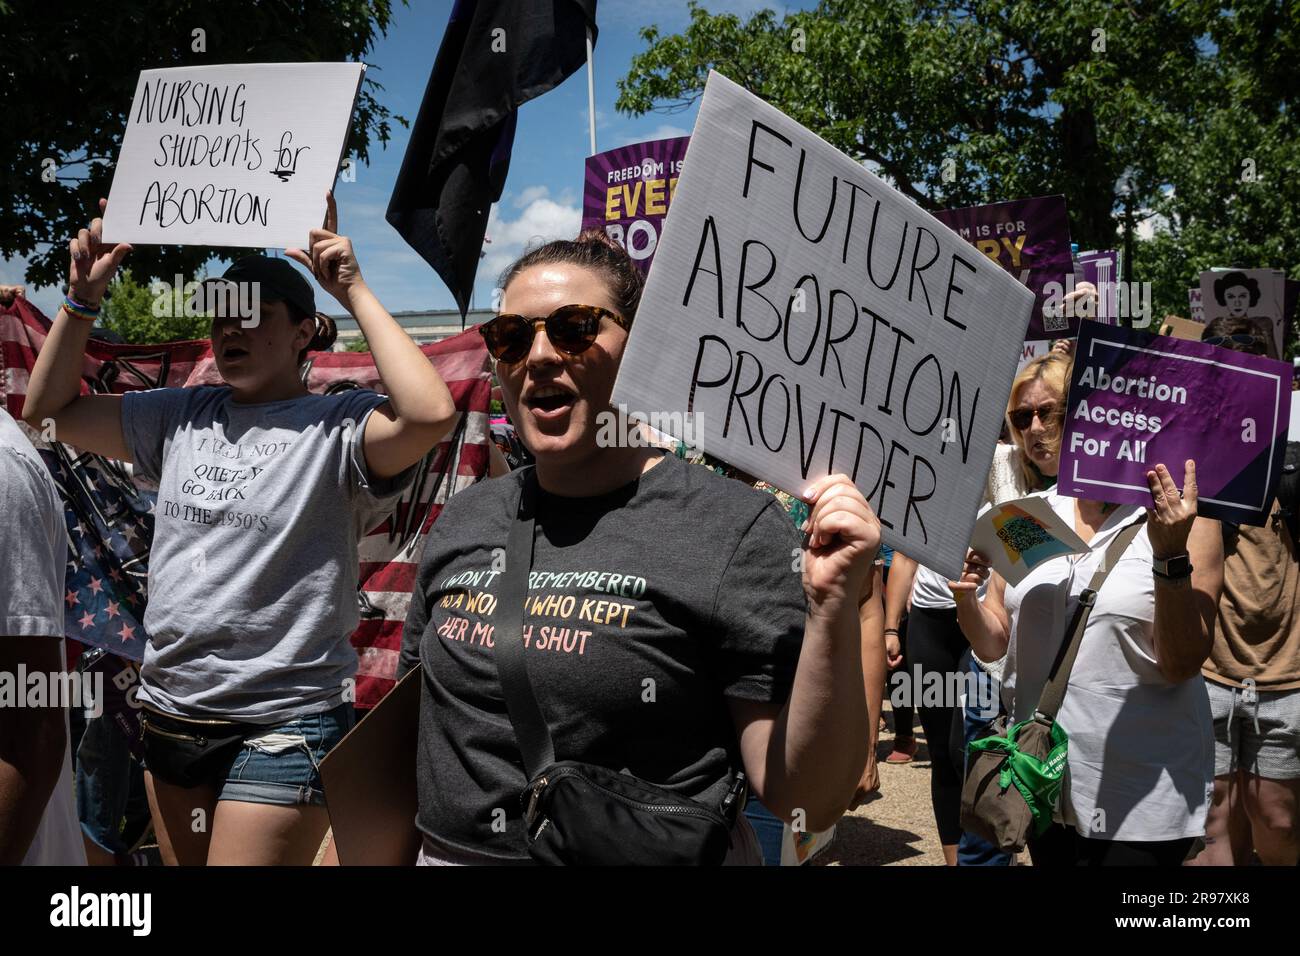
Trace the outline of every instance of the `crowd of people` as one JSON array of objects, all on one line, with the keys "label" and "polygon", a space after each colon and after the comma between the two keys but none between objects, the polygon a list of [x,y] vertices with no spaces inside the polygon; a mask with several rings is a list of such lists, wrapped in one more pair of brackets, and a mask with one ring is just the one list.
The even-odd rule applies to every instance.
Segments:
[{"label": "crowd of people", "polygon": [[[715,460],[656,444],[600,441],[600,425],[639,306],[643,276],[620,246],[596,231],[535,247],[505,271],[499,315],[481,327],[513,436],[485,479],[449,498],[426,543],[403,634],[398,675],[421,672],[417,766],[419,865],[518,864],[565,826],[559,769],[539,777],[538,761],[591,780],[593,766],[635,781],[645,805],[708,821],[698,860],[734,864],[779,863],[783,834],[823,832],[890,782],[888,766],[918,759],[917,719],[928,751],[934,824],[948,864],[1009,866],[1018,859],[963,828],[960,802],[969,745],[997,715],[1032,716],[1082,592],[1112,541],[1140,523],[1096,598],[1058,719],[1069,735],[1068,770],[1053,822],[1028,841],[1032,865],[1296,864],[1300,843],[1300,570],[1295,449],[1264,524],[1236,527],[1198,515],[1195,461],[1156,463],[1147,508],[1065,497],[1055,486],[1072,360],[1068,341],[1016,375],[986,488],[986,507],[1035,493],[1087,543],[1086,552],[1048,560],[1011,586],[975,551],[956,582],[882,546],[880,521],[847,475],[828,475],[789,495]],[[284,259],[246,256],[222,280],[260,286],[256,321],[220,314],[212,322],[212,353],[225,386],[81,395],[81,368],[89,332],[128,246],[104,244],[98,218],[71,240],[68,292],[30,376],[22,418],[36,431],[53,422],[55,440],[126,463],[159,489],[151,552],[138,742],[86,726],[73,762],[64,710],[8,707],[0,716],[0,862],[124,862],[150,829],[165,864],[308,864],[317,858],[330,824],[319,764],[357,719],[345,691],[356,671],[358,540],[387,513],[458,414],[445,383],[368,287],[330,202],[327,224],[289,254],[359,322],[388,393],[310,394],[298,371],[310,351],[329,347],[335,334],[301,272]],[[0,670],[61,671],[66,533],[59,493],[26,432],[0,410]],[[1266,333],[1231,317],[1207,325],[1203,341],[1259,355],[1271,348]],[[968,675],[965,698],[921,699],[924,675]],[[198,507],[190,485],[202,473],[231,491],[223,507]],[[884,717],[890,671],[917,678]],[[877,764],[877,734],[893,719],[893,748]],[[525,679],[499,648],[522,646]],[[568,852],[598,853],[567,829]],[[622,819],[590,815],[592,829]]]}]

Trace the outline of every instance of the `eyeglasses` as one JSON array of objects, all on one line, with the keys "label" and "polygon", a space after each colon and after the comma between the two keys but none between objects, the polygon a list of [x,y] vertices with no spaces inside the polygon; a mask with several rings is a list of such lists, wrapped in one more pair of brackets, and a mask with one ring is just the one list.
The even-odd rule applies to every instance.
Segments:
[{"label": "eyeglasses", "polygon": [[1265,346],[1264,340],[1258,336],[1245,333],[1211,336],[1202,340],[1203,344],[1231,348],[1233,344],[1263,350]]},{"label": "eyeglasses", "polygon": [[602,318],[608,318],[626,330],[631,324],[621,316],[607,309],[585,305],[573,304],[560,307],[545,318],[529,318],[514,314],[502,314],[478,327],[492,356],[498,360],[508,363],[517,363],[529,353],[538,325],[544,326],[550,342],[560,351],[568,355],[578,355],[590,348],[596,339]]},{"label": "eyeglasses", "polygon": [[1048,403],[1035,408],[1017,409],[1009,413],[1008,417],[1013,427],[1022,431],[1029,428],[1036,417],[1046,425],[1055,417],[1059,415],[1061,410],[1061,403]]}]

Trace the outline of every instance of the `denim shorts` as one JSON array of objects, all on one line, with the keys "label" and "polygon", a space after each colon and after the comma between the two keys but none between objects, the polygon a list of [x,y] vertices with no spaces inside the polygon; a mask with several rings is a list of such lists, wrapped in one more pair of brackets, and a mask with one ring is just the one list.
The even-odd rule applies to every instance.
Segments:
[{"label": "denim shorts", "polygon": [[344,703],[331,710],[302,716],[278,725],[271,725],[244,739],[241,746],[212,769],[209,784],[218,791],[218,799],[285,806],[308,805],[323,806],[325,802],[319,767],[326,754],[348,733],[356,720],[352,703]]}]

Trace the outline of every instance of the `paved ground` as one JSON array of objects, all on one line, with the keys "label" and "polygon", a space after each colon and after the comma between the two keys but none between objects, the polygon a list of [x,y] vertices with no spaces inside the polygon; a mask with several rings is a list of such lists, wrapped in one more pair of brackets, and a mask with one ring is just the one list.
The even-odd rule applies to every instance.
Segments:
[{"label": "paved ground", "polygon": [[[919,746],[912,763],[899,766],[885,764],[884,759],[892,749],[893,733],[881,733],[877,752],[880,763],[881,797],[845,816],[837,828],[834,842],[815,862],[825,865],[877,866],[884,865],[943,865],[943,857],[934,822],[930,794],[930,762],[924,734],[918,721],[913,729]],[[893,716],[887,712],[887,719],[893,727]]]}]

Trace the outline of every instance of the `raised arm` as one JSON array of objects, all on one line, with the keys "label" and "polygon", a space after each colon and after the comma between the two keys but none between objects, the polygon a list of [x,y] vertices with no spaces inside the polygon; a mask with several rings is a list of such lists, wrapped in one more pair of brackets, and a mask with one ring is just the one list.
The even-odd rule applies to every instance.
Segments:
[{"label": "raised arm", "polygon": [[1171,682],[1181,682],[1199,674],[1201,666],[1211,651],[1223,578],[1223,558],[1221,528],[1218,522],[1197,516],[1197,490],[1194,460],[1185,462],[1185,480],[1181,497],[1167,468],[1162,463],[1147,475],[1154,507],[1148,510],[1148,534],[1155,559],[1166,559],[1186,553],[1193,568],[1191,577],[1167,578],[1155,575],[1155,603],[1154,636],[1157,664],[1163,676]]},{"label": "raised arm", "polygon": [[[961,580],[947,582],[956,602],[958,622],[976,657],[984,662],[994,662],[1005,655],[1009,642],[1009,617],[1004,604],[1006,582],[1000,575],[992,571],[987,558],[978,552],[970,551],[967,556]],[[977,590],[986,579],[988,586],[983,601],[978,597]]]},{"label": "raised arm", "polygon": [[806,497],[812,505],[803,564],[803,583],[808,605],[803,641],[789,699],[784,706],[729,700],[739,734],[743,761],[756,795],[773,813],[788,820],[801,817],[808,833],[826,829],[835,823],[851,803],[867,761],[870,742],[869,711],[864,686],[860,600],[870,597],[872,565],[880,542],[880,523],[859,491],[845,475],[833,475],[816,482]]},{"label": "raised arm", "polygon": [[[104,456],[131,461],[122,428],[120,395],[80,395],[85,349],[94,319],[80,316],[65,304],[59,309],[30,376],[23,409],[23,419],[32,427],[42,431],[48,422],[53,422],[55,439]],[[97,314],[109,283],[131,247],[126,244],[105,245],[101,240],[102,218],[96,218],[70,242],[69,296],[75,304]],[[106,200],[100,199],[100,210],[106,209]]]},{"label": "raised arm", "polygon": [[311,270],[319,283],[354,317],[367,341],[389,400],[368,417],[363,438],[367,469],[376,478],[393,477],[423,458],[451,429],[457,411],[446,384],[409,335],[396,322],[364,282],[350,240],[337,234],[337,207],[331,192],[328,196],[325,228],[311,230],[309,250],[287,249],[285,254]]}]

